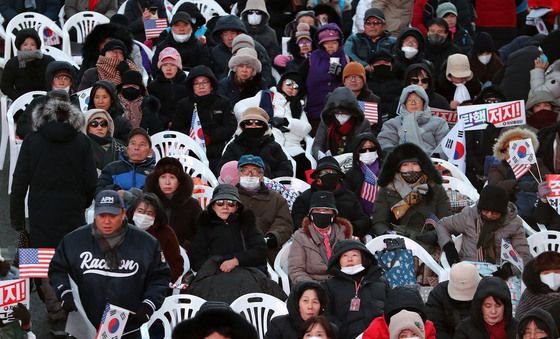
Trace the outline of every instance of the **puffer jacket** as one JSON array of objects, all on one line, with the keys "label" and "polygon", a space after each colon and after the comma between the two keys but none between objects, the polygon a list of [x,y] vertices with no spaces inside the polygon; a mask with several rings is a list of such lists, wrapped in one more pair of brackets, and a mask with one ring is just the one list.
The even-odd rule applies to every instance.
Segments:
[{"label": "puffer jacket", "polygon": [[[479,261],[487,261],[487,259],[481,257],[477,245],[482,225],[482,221],[477,206],[470,206],[463,209],[460,213],[441,219],[438,223],[436,229],[438,236],[438,243],[442,247],[451,240],[451,235],[463,234],[462,246],[459,252],[459,256],[461,260]],[[498,229],[495,233],[495,248],[498,254],[501,247],[501,243],[502,239],[509,241],[513,247],[522,258],[525,263],[532,259],[522,223],[522,219],[517,215],[517,208],[511,201],[508,205],[508,211],[504,221],[504,226]],[[497,255],[498,259],[501,256]]]},{"label": "puffer jacket", "polygon": [[[294,284],[306,280],[323,281],[331,276],[327,272],[327,267],[328,261],[326,248],[322,236],[318,233],[307,216],[303,222],[302,228],[297,230],[294,234],[288,257],[288,270],[290,279]],[[331,248],[335,246],[336,242],[346,239],[350,239],[352,235],[352,225],[346,218],[337,217],[332,225],[331,235],[329,241]]]},{"label": "puffer jacket", "polygon": [[461,321],[469,316],[471,301],[460,301],[454,300],[449,296],[448,289],[449,281],[445,281],[438,284],[430,293],[426,305],[426,310],[427,318],[432,321],[436,329],[438,339],[452,339],[455,332],[455,328]]},{"label": "puffer jacket", "polygon": [[150,157],[141,163],[137,164],[129,162],[127,155],[121,153],[120,159],[109,164],[103,169],[98,179],[96,189],[96,194],[103,190],[128,190],[133,187],[142,189],[144,185],[147,176],[153,169],[155,165],[155,158]]},{"label": "puffer jacket", "polygon": [[152,58],[152,65],[157,65],[158,63],[159,55],[163,49],[170,47],[175,48],[179,53],[181,57],[182,65],[183,70],[189,70],[198,65],[204,65],[209,66],[210,64],[209,52],[206,46],[196,38],[194,34],[191,34],[190,38],[185,42],[181,43],[175,41],[172,34],[169,34],[166,38],[159,42]]},{"label": "puffer jacket", "polygon": [[[398,116],[384,123],[380,133],[378,135],[378,140],[384,150],[387,151],[405,142],[410,142],[418,144],[429,156],[438,149],[441,141],[448,133],[449,127],[446,121],[441,118],[433,116],[429,108],[429,98],[424,90],[420,87],[416,85],[411,85],[403,89],[399,101]],[[424,101],[424,106],[422,111],[414,112],[408,112],[405,107],[405,102],[411,93],[415,93],[421,97]]]},{"label": "puffer jacket", "polygon": [[43,55],[41,59],[32,60],[27,62],[25,67],[20,67],[17,55],[7,61],[3,69],[3,72],[0,84],[0,88],[4,94],[8,96],[10,99],[15,100],[21,95],[31,91],[36,91],[45,90],[48,88],[45,84],[45,74],[48,64],[55,60],[49,55]]},{"label": "puffer jacket", "polygon": [[186,80],[187,76],[180,69],[173,79],[166,79],[162,72],[159,69],[154,72],[154,80],[149,83],[147,89],[149,94],[160,100],[161,107],[159,110],[159,116],[163,129],[167,129],[175,117],[176,111],[176,104],[183,98],[187,96]]}]

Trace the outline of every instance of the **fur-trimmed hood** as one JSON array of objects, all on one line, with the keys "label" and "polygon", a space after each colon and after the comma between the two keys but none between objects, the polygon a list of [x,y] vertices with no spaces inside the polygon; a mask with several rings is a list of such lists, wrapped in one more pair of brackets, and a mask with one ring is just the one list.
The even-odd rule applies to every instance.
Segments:
[{"label": "fur-trimmed hood", "polygon": [[421,148],[414,144],[410,143],[405,143],[398,146],[390,153],[386,157],[379,175],[378,184],[383,188],[393,181],[396,174],[399,170],[399,165],[402,160],[407,159],[416,158],[419,160],[420,166],[423,172],[428,175],[429,180],[437,184],[441,184],[443,181],[441,176],[428,156]]},{"label": "fur-trimmed hood", "polygon": [[[159,160],[154,169],[147,177],[145,183],[144,190],[148,192],[153,192],[159,197],[165,208],[183,206],[191,197],[192,195],[194,184],[192,178],[185,173],[183,167],[177,159],[165,157]],[[165,173],[170,173],[175,175],[179,181],[179,185],[175,193],[171,199],[168,199],[161,190],[159,184],[159,177]]]},{"label": "fur-trimmed hood", "polygon": [[37,131],[48,123],[51,122],[59,122],[68,124],[75,130],[81,132],[85,123],[85,119],[84,116],[80,110],[71,104],[70,100],[65,100],[58,96],[52,95],[56,92],[59,93],[60,91],[52,91],[47,95],[47,99],[44,105],[38,105],[34,110],[32,114],[33,127],[33,131]]},{"label": "fur-trimmed hood", "polygon": [[[353,230],[352,224],[351,223],[348,219],[341,217],[336,216],[338,217],[335,218],[334,224],[338,224],[340,226],[344,229],[344,235],[346,239],[347,239],[351,238]],[[305,234],[309,237],[311,237],[311,229],[310,231],[311,222],[310,218],[307,216],[303,219],[302,224],[302,228]]]},{"label": "fur-trimmed hood", "polygon": [[528,129],[524,128],[513,128],[505,131],[501,134],[496,142],[493,147],[493,154],[497,159],[501,161],[506,160],[506,155],[509,150],[504,150],[505,145],[513,138],[525,139],[530,138],[532,142],[535,153],[538,151],[539,146],[539,142],[535,133]]}]

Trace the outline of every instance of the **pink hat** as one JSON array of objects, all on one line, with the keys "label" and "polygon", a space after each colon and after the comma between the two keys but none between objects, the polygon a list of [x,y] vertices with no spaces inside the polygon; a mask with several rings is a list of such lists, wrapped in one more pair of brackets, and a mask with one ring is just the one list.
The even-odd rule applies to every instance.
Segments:
[{"label": "pink hat", "polygon": [[237,185],[239,182],[238,163],[239,162],[234,160],[226,163],[222,166],[218,180],[219,183],[224,184]]},{"label": "pink hat", "polygon": [[319,44],[323,44],[324,42],[331,41],[341,40],[340,32],[334,29],[325,29],[318,34]]},{"label": "pink hat", "polygon": [[171,47],[167,47],[161,51],[158,58],[157,68],[161,68],[163,64],[168,63],[170,63],[174,65],[180,70],[182,69],[182,62],[181,57],[177,50],[175,48]]}]

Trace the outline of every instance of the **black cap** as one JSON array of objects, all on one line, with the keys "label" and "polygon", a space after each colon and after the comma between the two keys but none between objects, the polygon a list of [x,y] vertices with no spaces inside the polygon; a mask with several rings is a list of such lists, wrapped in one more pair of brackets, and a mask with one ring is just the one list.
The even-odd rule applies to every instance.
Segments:
[{"label": "black cap", "polygon": [[334,196],[332,192],[326,191],[317,191],[312,194],[310,201],[310,205],[309,210],[310,211],[314,208],[325,208],[334,210],[336,214],[338,214],[338,210],[336,206],[336,201]]},{"label": "black cap", "polygon": [[344,177],[344,173],[343,173],[339,163],[338,162],[334,157],[330,156],[327,156],[322,158],[318,161],[317,166],[315,170],[311,175],[311,178],[316,179],[320,171],[324,169],[330,169],[338,171],[341,176]]},{"label": "black cap", "polygon": [[481,192],[479,200],[477,206],[479,210],[486,210],[490,211],[497,212],[504,214],[507,212],[507,208],[509,201],[508,195],[506,191],[501,187],[496,185],[492,185],[488,184],[490,185],[485,186]]},{"label": "black cap", "polygon": [[144,128],[138,127],[133,129],[132,129],[128,135],[128,140],[129,140],[136,135],[140,135],[144,136],[147,140],[151,149],[152,145],[152,142],[150,136]]},{"label": "black cap", "polygon": [[381,20],[385,21],[385,17],[383,11],[377,8],[371,8],[365,11],[364,20],[365,21],[370,17],[375,17]]},{"label": "black cap", "polygon": [[142,78],[142,74],[140,72],[133,70],[127,70],[122,76],[122,81],[120,85],[126,85],[130,84],[137,85],[143,89],[144,85]]},{"label": "black cap", "polygon": [[123,201],[117,192],[113,190],[103,190],[96,195],[95,202],[94,212],[96,216],[100,214],[109,214],[116,215],[121,214],[124,208],[124,204]]},{"label": "black cap", "polygon": [[188,24],[192,26],[194,22],[192,21],[194,21],[188,12],[178,11],[173,16],[170,24],[171,26],[180,21]]},{"label": "black cap", "polygon": [[214,189],[212,198],[208,205],[210,205],[216,201],[219,200],[226,200],[235,201],[239,203],[241,203],[237,187],[234,186],[229,184],[220,184]]},{"label": "black cap", "polygon": [[387,51],[383,49],[381,49],[377,51],[373,53],[372,53],[368,61],[369,64],[372,64],[377,61],[382,60],[387,61],[393,63],[394,59],[392,55]]},{"label": "black cap", "polygon": [[111,51],[116,49],[120,49],[126,56],[128,54],[128,50],[125,45],[121,40],[115,39],[111,39],[106,43],[101,51],[101,54],[104,55],[107,51]]}]

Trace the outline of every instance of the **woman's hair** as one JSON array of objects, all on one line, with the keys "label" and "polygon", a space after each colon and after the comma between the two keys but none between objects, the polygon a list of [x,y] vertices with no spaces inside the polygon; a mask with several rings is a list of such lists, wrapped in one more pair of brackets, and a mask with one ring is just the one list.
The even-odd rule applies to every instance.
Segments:
[{"label": "woman's hair", "polygon": [[300,335],[299,336],[300,339],[304,338],[305,334],[317,325],[320,325],[325,331],[328,339],[337,339],[338,335],[337,330],[328,319],[325,315],[320,315],[316,316],[310,318],[303,323]]},{"label": "woman's hair", "polygon": [[505,305],[503,301],[498,297],[493,295],[489,295],[488,297],[491,297],[494,302],[500,306],[501,306]]},{"label": "woman's hair", "polygon": [[527,317],[522,320],[521,321],[518,326],[521,330],[520,329],[519,333],[524,335],[528,325],[533,321],[534,321],[537,328],[541,330],[546,332],[547,335],[551,335],[549,333],[550,330],[543,320],[537,317]]},{"label": "woman's hair", "polygon": [[539,273],[546,270],[555,269],[560,269],[560,253],[549,251],[540,254],[535,258],[534,263],[535,272]]},{"label": "woman's hair", "polygon": [[157,195],[153,193],[143,193],[135,199],[131,203],[127,210],[127,217],[130,223],[132,222],[134,213],[137,208],[142,202],[154,208],[156,216],[155,215],[154,226],[158,227],[160,225],[168,225],[168,218]]}]

